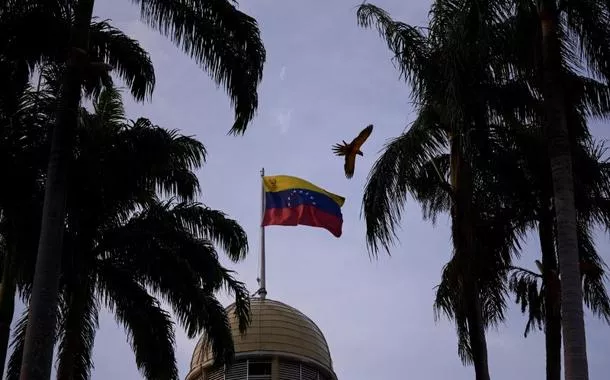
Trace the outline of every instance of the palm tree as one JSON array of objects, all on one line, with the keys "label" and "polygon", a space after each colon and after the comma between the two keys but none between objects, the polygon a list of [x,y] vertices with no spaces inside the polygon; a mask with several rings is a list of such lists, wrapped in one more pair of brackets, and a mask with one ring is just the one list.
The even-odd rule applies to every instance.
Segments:
[{"label": "palm tree", "polygon": [[[394,20],[384,11],[370,4],[359,6],[358,21],[364,27],[376,26],[398,61],[401,72],[412,86],[412,91],[419,114],[408,132],[390,142],[372,170],[365,191],[363,206],[366,219],[369,247],[375,254],[380,246],[388,250],[401,215],[402,206],[409,192],[423,206],[425,214],[432,217],[441,210],[451,213],[454,256],[443,272],[444,283],[455,285],[439,287],[436,306],[456,321],[460,343],[460,355],[465,362],[473,362],[477,379],[489,379],[485,328],[503,318],[505,269],[519,237],[519,230],[510,225],[511,220],[502,209],[493,208],[492,204],[502,199],[490,199],[488,190],[491,183],[497,183],[489,166],[493,159],[493,135],[503,127],[494,113],[500,112],[489,98],[497,74],[490,70],[491,50],[487,45],[497,20],[492,9],[454,2],[436,2],[432,10],[432,18],[427,32]],[[479,29],[467,27],[476,23]]]},{"label": "palm tree", "polygon": [[[83,82],[82,69],[90,50],[90,29],[94,0],[79,0],[69,3],[75,6],[69,9],[74,21],[70,29],[70,47],[62,82],[62,92],[52,136],[44,204],[35,279],[30,307],[30,323],[25,344],[22,377],[29,379],[49,379],[53,346],[53,329],[57,299],[57,290],[62,246],[70,154],[77,123],[77,112],[80,99],[80,90]],[[195,2],[170,3],[159,0],[137,0],[143,20],[179,45],[210,73],[215,81],[227,89],[235,106],[236,120],[231,131],[237,133],[244,132],[257,107],[257,86],[261,79],[265,55],[256,21],[252,18],[237,10],[234,4],[226,0],[216,0],[203,3]],[[56,2],[26,2],[33,8],[48,10],[59,8]]]},{"label": "palm tree", "polygon": [[[560,278],[558,272],[558,260],[556,250],[556,226],[550,199],[552,195],[550,178],[547,160],[539,155],[545,145],[538,127],[537,138],[528,137],[524,139],[517,135],[520,154],[527,158],[521,165],[521,169],[529,172],[526,181],[532,184],[530,193],[520,195],[521,200],[530,198],[528,205],[524,206],[528,218],[537,224],[542,256],[542,261],[536,261],[539,273],[516,267],[511,278],[511,288],[516,294],[523,311],[528,310],[529,320],[525,330],[526,335],[535,326],[544,326],[547,357],[547,380],[557,380],[561,379],[561,324],[560,301]],[[597,314],[601,316],[610,311],[610,302],[606,293],[604,283],[604,265],[595,250],[590,233],[594,226],[607,226],[610,214],[608,192],[610,180],[607,162],[603,158],[604,146],[596,144],[588,137],[572,146],[573,155],[575,159],[576,203],[579,216],[579,238],[580,262],[586,304]],[[576,129],[572,122],[572,130]]]},{"label": "palm tree", "polygon": [[588,376],[585,329],[583,315],[583,299],[579,266],[577,223],[573,169],[574,164],[570,144],[568,85],[564,72],[573,63],[577,63],[577,67],[585,66],[596,76],[608,81],[610,74],[608,63],[610,48],[606,42],[610,39],[610,33],[605,16],[610,9],[606,2],[595,0],[576,1],[536,0],[517,0],[516,14],[522,19],[529,19],[535,14],[537,29],[526,28],[519,33],[523,38],[528,31],[531,45],[537,46],[541,59],[531,60],[524,71],[538,75],[546,115],[544,123],[553,185],[555,215],[557,222],[557,255],[562,286],[561,299],[561,310],[564,347],[564,371],[566,380],[587,380]]},{"label": "palm tree", "polygon": [[[569,72],[569,68],[583,65],[578,55],[571,52],[581,49],[588,67],[606,80],[608,70],[604,58],[610,56],[607,44],[598,41],[607,41],[608,33],[601,18],[607,10],[607,4],[600,5],[595,1],[562,1],[560,7],[554,7],[554,1],[539,1],[537,5],[530,1],[518,1],[515,17],[506,17],[512,14],[510,8],[504,8],[502,3],[467,1],[465,5],[473,5],[492,10],[488,18],[509,21],[503,24],[495,23],[497,28],[477,40],[463,39],[464,45],[486,43],[493,49],[492,58],[493,71],[504,75],[515,84],[526,83],[525,97],[531,97],[530,90],[542,95],[544,108],[534,105],[533,119],[538,122],[541,109],[547,111],[543,119],[550,148],[548,170],[552,187],[544,186],[553,196],[557,216],[558,234],[562,235],[558,257],[560,266],[570,251],[570,244],[575,247],[576,234],[573,229],[577,220],[570,209],[575,190],[572,175],[562,177],[573,153],[571,149],[579,134],[573,127],[575,119],[582,117],[582,110],[592,114],[607,113],[607,86],[584,76],[579,77],[587,101],[594,102],[580,109],[573,99],[574,74]],[[571,367],[578,366],[578,379],[586,372],[586,359],[582,310],[582,303],[576,304],[576,298],[582,300],[578,270],[578,259],[573,251],[571,262],[562,267],[561,272],[571,272],[569,295],[562,291],[562,296],[569,301],[562,302],[562,309],[571,309],[569,320],[563,324],[564,329],[571,329],[569,338],[564,334],[564,349],[571,362],[566,364],[566,373],[576,373]],[[407,38],[417,38],[407,26],[397,24],[394,30],[388,28],[382,32],[399,59],[404,61],[403,44]],[[393,227],[398,221],[401,213],[391,210],[386,228],[379,229],[380,237],[387,240]],[[448,30],[454,28],[453,10],[442,15],[434,14]],[[487,20],[471,18],[468,26],[475,29],[485,27]],[[417,56],[410,56],[407,63],[400,62],[402,66],[407,67],[413,71]],[[525,107],[522,103],[518,111],[532,114],[531,104]],[[439,0],[434,4],[436,12],[448,3]],[[505,38],[504,43],[490,42],[489,38]],[[505,103],[514,106],[514,99],[521,103],[521,97],[517,96]],[[549,66],[550,61],[558,62],[561,71]],[[571,128],[569,136],[562,128],[563,123]],[[555,29],[559,24],[561,29],[558,34]],[[502,36],[507,26],[510,32]],[[549,126],[555,127],[560,126],[559,132]],[[578,45],[573,38],[581,39]],[[516,121],[521,122],[521,113]],[[506,120],[513,122],[514,117]],[[572,140],[566,143],[568,136]],[[455,89],[448,85],[449,90]]]},{"label": "palm tree", "polygon": [[[45,125],[52,123],[52,117],[59,88],[57,77],[61,75],[61,69],[55,62],[62,62],[68,48],[70,24],[63,14],[56,15],[43,12],[38,9],[30,10],[18,8],[10,18],[11,12],[0,12],[2,34],[13,37],[0,42],[0,77],[4,84],[0,96],[0,124],[5,154],[2,161],[2,176],[13,180],[11,188],[2,190],[0,195],[5,217],[11,221],[9,235],[9,255],[5,256],[6,263],[4,271],[11,273],[11,264],[21,250],[15,240],[25,228],[39,231],[39,221],[27,219],[39,213],[23,213],[24,209],[39,208],[38,204],[32,205],[33,194],[45,186],[41,181],[45,174],[40,170],[48,159],[43,152],[47,151]],[[91,27],[91,54],[94,62],[110,62],[130,86],[132,94],[137,97],[142,97],[153,89],[155,81],[154,70],[148,53],[141,48],[138,43],[104,21],[93,21]],[[9,340],[9,327],[13,319],[15,286],[13,276],[4,275],[0,295],[0,347],[0,373],[4,373],[4,366]],[[84,93],[89,96],[98,94],[103,86],[113,84],[107,69],[100,65],[90,64],[86,71],[83,86]],[[29,77],[34,67],[38,67],[38,82],[35,89],[29,85]],[[40,25],[45,31],[44,36],[34,35],[27,26],[32,24]],[[29,245],[32,238],[28,234],[28,240],[21,243]]]},{"label": "palm tree", "polygon": [[[144,118],[126,125],[120,95],[114,90],[105,88],[95,100],[93,115],[82,109],[77,137],[77,149],[71,170],[80,174],[71,181],[72,196],[68,205],[68,219],[60,285],[60,318],[56,335],[59,340],[58,375],[59,379],[89,378],[92,365],[91,357],[99,307],[106,304],[130,334],[138,366],[147,378],[177,378],[173,346],[173,328],[169,315],[158,306],[157,295],[168,301],[191,338],[205,328],[214,341],[213,348],[219,360],[230,360],[233,354],[233,345],[226,313],[213,295],[222,285],[235,292],[241,327],[245,328],[248,321],[248,296],[243,284],[233,279],[230,272],[220,266],[213,243],[219,244],[233,261],[243,258],[247,249],[246,235],[239,225],[219,212],[192,202],[199,188],[197,178],[191,170],[199,166],[206,155],[200,142],[154,126]],[[27,318],[18,323],[8,374],[9,378],[18,378],[27,324]],[[157,189],[169,195],[179,196],[180,203],[158,201],[155,194]],[[31,293],[31,269],[27,281],[20,285],[27,301]]]},{"label": "palm tree", "polygon": [[557,227],[557,256],[560,276],[562,280],[561,308],[564,348],[565,376],[567,380],[588,378],[581,284],[579,270],[577,222],[575,198],[574,161],[572,146],[583,131],[574,130],[575,118],[582,117],[582,110],[590,116],[597,116],[601,113],[607,113],[608,86],[585,76],[580,77],[586,84],[584,93],[597,93],[593,96],[586,95],[588,101],[594,104],[579,109],[574,100],[574,75],[570,72],[575,69],[581,72],[588,70],[593,76],[607,81],[610,76],[606,61],[610,51],[606,42],[610,36],[604,17],[608,4],[595,1],[518,0],[507,35],[497,55],[512,63],[517,75],[527,79],[542,97],[544,116],[542,120],[548,153],[549,176],[552,184],[553,204]]},{"label": "palm tree", "polygon": [[[0,75],[3,84],[0,96],[0,125],[3,141],[2,173],[4,178],[12,180],[12,186],[2,190],[4,217],[11,222],[6,225],[9,243],[7,248],[9,253],[5,258],[4,272],[11,273],[12,262],[18,259],[18,253],[30,243],[31,235],[17,243],[16,239],[26,230],[39,231],[39,222],[28,218],[37,214],[23,211],[40,207],[31,203],[33,194],[42,188],[40,179],[45,176],[39,170],[48,158],[41,153],[48,149],[45,142],[46,134],[41,134],[45,124],[50,123],[51,109],[56,105],[47,90],[41,91],[42,79],[49,79],[48,72],[57,67],[52,62],[63,62],[68,47],[70,23],[65,13],[43,12],[40,8],[29,9],[26,2],[8,2],[0,12],[0,32],[4,37],[0,43]],[[91,28],[92,53],[93,61],[87,69],[83,87],[87,95],[99,93],[101,86],[111,84],[112,80],[106,67],[95,62],[109,61],[129,85],[133,95],[140,98],[152,90],[155,80],[151,59],[138,43],[103,21],[93,21]],[[15,286],[13,276],[5,274],[2,279],[0,295],[0,373],[4,373],[4,366],[9,340],[9,327],[13,319]],[[32,71],[37,65],[39,73],[37,89],[32,89],[28,83]],[[29,27],[34,24],[46,32],[35,35]]]}]

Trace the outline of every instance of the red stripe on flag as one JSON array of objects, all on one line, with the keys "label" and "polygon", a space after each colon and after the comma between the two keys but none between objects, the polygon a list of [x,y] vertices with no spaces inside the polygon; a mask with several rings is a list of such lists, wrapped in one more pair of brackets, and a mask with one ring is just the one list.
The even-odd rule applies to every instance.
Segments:
[{"label": "red stripe on flag", "polygon": [[342,219],[334,215],[327,213],[312,205],[299,205],[299,206],[288,208],[272,208],[265,211],[262,224],[263,226],[274,225],[292,226],[301,225],[324,228],[330,232],[336,237],[340,237],[342,233]]}]

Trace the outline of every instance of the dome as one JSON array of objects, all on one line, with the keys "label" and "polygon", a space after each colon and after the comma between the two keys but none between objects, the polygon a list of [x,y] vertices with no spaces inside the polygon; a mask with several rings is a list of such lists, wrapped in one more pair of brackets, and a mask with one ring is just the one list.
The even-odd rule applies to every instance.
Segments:
[{"label": "dome", "polygon": [[[332,379],[336,379],[332,366],[332,362],[329,348],[323,333],[313,321],[297,309],[278,301],[268,299],[252,298],[251,303],[251,324],[244,335],[240,334],[237,319],[233,312],[234,304],[227,307],[235,346],[236,358],[247,356],[264,355],[275,356],[311,364],[323,370]],[[202,369],[212,366],[213,362],[212,354],[206,344],[205,334],[198,342],[193,353],[188,380],[197,378]]]}]

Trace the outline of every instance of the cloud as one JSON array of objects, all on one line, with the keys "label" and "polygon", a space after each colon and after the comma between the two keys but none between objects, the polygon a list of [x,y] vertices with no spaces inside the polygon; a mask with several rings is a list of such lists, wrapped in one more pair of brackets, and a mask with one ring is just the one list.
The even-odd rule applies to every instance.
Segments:
[{"label": "cloud", "polygon": [[280,127],[280,133],[283,134],[287,133],[291,126],[292,115],[293,109],[291,108],[280,108],[282,109],[277,109],[273,111],[273,116],[277,125]]},{"label": "cloud", "polygon": [[281,70],[280,71],[279,77],[281,81],[285,80],[286,74],[286,66],[282,66]]}]

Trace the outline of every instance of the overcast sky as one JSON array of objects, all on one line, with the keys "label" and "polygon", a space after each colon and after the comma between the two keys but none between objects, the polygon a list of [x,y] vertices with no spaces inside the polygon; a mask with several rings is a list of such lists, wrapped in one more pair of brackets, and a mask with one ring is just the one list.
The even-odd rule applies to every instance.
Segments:
[{"label": "overcast sky", "polygon": [[[226,136],[234,115],[224,91],[216,88],[203,71],[172,44],[140,22],[137,8],[128,0],[97,0],[94,15],[112,20],[112,24],[138,40],[152,54],[158,82],[151,104],[137,105],[128,99],[129,118],[143,116],[166,128],[176,128],[203,141],[209,152],[209,160],[199,175],[204,191],[202,201],[238,220],[248,233],[251,249],[248,259],[237,265],[229,264],[253,292],[257,289],[260,206],[260,168],[265,167],[267,173],[299,176],[345,198],[343,236],[337,240],[328,231],[307,227],[267,227],[267,297],[293,305],[313,319],[325,334],[333,356],[334,368],[340,380],[399,379],[473,379],[473,368],[462,366],[456,352],[456,337],[452,324],[444,320],[435,323],[431,304],[441,269],[451,252],[447,218],[440,218],[436,228],[422,220],[418,204],[408,204],[400,240],[391,257],[382,254],[376,262],[369,259],[365,246],[365,227],[359,211],[366,177],[386,139],[398,135],[413,118],[408,86],[400,82],[385,45],[374,31],[360,29],[356,24],[356,0],[254,0],[242,1],[241,8],[259,20],[267,55],[258,116],[244,137]],[[510,309],[507,323],[488,335],[490,369],[493,380],[537,380],[544,377],[544,345],[541,332],[523,339],[525,320],[517,308]],[[141,379],[123,331],[109,314],[103,313],[95,345],[93,379]],[[586,315],[590,378],[607,378],[610,368],[607,353],[610,349],[610,327]],[[331,154],[332,143],[350,139],[371,122],[376,128],[363,148],[364,158],[358,157],[354,179],[345,180],[342,161]],[[405,22],[422,25],[426,23],[429,1],[380,0],[375,2]],[[195,340],[190,340],[178,329],[177,352],[181,377],[186,376]],[[538,249],[533,243],[520,264],[532,268]],[[608,238],[600,236],[597,248],[607,258]],[[231,299],[221,296],[227,306]]]}]

